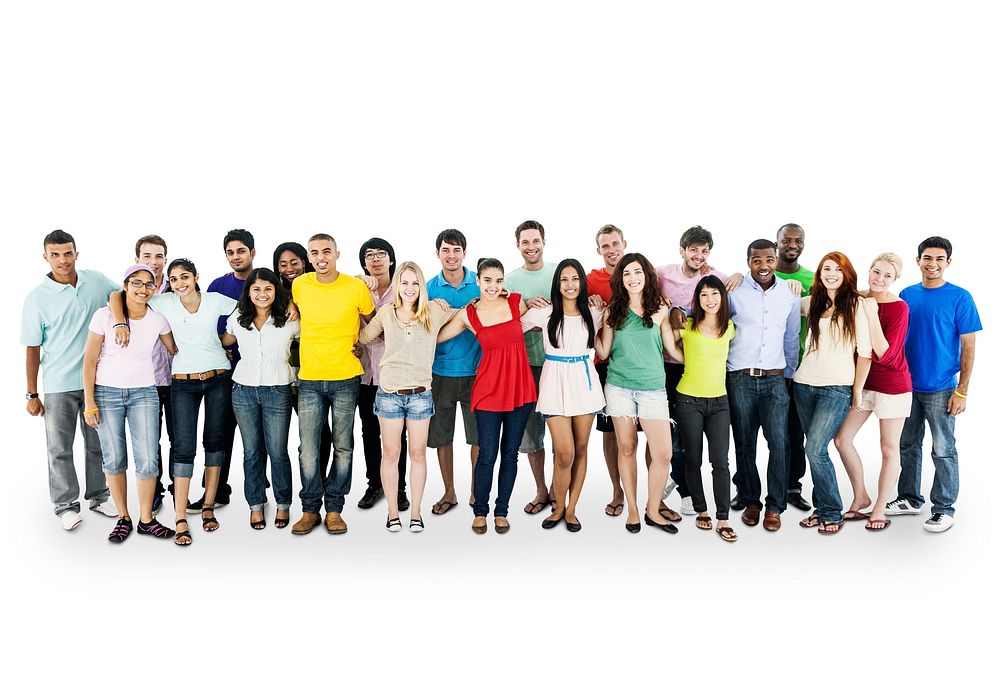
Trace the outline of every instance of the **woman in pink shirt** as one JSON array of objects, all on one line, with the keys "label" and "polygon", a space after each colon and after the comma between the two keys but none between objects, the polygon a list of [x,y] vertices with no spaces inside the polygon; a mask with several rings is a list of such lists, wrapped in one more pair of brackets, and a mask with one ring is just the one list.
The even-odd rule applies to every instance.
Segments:
[{"label": "woman in pink shirt", "polygon": [[[900,439],[903,426],[910,412],[912,399],[912,386],[904,349],[904,344],[908,328],[909,310],[905,302],[888,290],[902,271],[902,260],[894,253],[882,253],[873,260],[869,273],[869,289],[861,295],[875,300],[862,303],[870,330],[873,355],[871,367],[859,406],[852,408],[835,438],[835,444],[852,484],[854,498],[844,518],[848,520],[867,519],[866,530],[882,531],[892,523],[885,516],[885,505],[893,498],[900,469]],[[879,420],[882,461],[878,484],[878,493],[870,516],[861,512],[873,503],[865,488],[863,465],[854,443],[854,438],[873,412]]]}]

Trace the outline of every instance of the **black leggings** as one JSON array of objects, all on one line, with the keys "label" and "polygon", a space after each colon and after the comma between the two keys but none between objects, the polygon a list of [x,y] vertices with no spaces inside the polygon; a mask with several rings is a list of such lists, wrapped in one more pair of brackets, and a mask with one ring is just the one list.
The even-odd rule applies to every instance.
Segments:
[{"label": "black leggings", "polygon": [[684,463],[687,482],[694,508],[698,513],[707,512],[707,507],[701,473],[703,441],[707,436],[710,462],[712,468],[712,480],[717,520],[728,520],[730,504],[730,475],[728,463],[730,416],[727,396],[712,398],[696,398],[678,392],[675,413],[684,446]]}]

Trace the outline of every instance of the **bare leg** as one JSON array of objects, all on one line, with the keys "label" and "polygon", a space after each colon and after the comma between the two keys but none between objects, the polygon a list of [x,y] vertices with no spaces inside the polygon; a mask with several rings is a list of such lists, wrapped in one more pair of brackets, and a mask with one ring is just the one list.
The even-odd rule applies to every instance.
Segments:
[{"label": "bare leg", "polygon": [[621,514],[621,507],[611,508],[623,503],[624,498],[618,464],[618,451],[617,438],[615,432],[602,432],[602,439],[603,452],[612,486],[612,498],[605,510],[608,515],[617,516]]},{"label": "bare leg", "polygon": [[638,440],[636,421],[632,418],[622,417],[614,417],[613,421],[618,448],[618,468],[628,509],[627,523],[634,524],[639,522],[639,514],[637,506],[637,468],[636,455]]},{"label": "bare leg", "polygon": [[554,495],[554,508],[550,520],[562,518],[566,511],[566,497],[569,490],[571,479],[571,471],[575,458],[575,446],[573,436],[572,418],[560,416],[551,418],[546,421],[548,426],[554,449],[554,466],[553,473]]},{"label": "bare leg", "polygon": [[436,451],[439,465],[444,486],[444,493],[436,506],[457,502],[457,497],[454,484],[453,444],[448,444],[437,447]]},{"label": "bare leg", "polygon": [[849,413],[834,439],[835,445],[844,465],[851,483],[854,496],[847,512],[860,511],[871,505],[871,499],[865,489],[863,463],[854,445],[854,439],[871,414],[871,411],[859,411],[851,409]]},{"label": "bare leg", "polygon": [[587,469],[589,440],[593,423],[594,415],[580,415],[572,418],[574,446],[574,458],[571,473],[569,489],[569,499],[565,512],[566,519],[574,523],[579,522],[576,517],[576,507],[581,494]]},{"label": "bare leg", "polygon": [[472,445],[470,451],[471,470],[470,475],[470,506],[474,501],[474,472],[479,453],[479,445]]},{"label": "bare leg", "polygon": [[[543,449],[528,454],[529,463],[536,485],[536,494],[531,503],[536,504],[540,502],[546,502],[550,500],[550,493],[545,481],[544,467],[545,455],[545,450]],[[530,508],[530,504],[524,508]]]},{"label": "bare leg", "polygon": [[[174,478],[175,519],[177,522],[184,521],[183,527],[178,526],[178,532],[190,531],[187,522],[186,515],[186,511],[189,501],[189,493],[191,481],[189,477],[183,478],[178,476]],[[180,544],[191,544],[191,538],[186,536],[181,537],[175,537],[175,543]]]},{"label": "bare leg", "polygon": [[879,420],[880,428],[882,462],[878,482],[878,495],[871,513],[871,519],[885,520],[885,505],[893,499],[897,488],[896,484],[900,471],[900,437],[906,418]]},{"label": "bare leg", "polygon": [[[401,448],[401,435],[405,422],[405,418],[393,419],[378,417],[382,449],[380,472],[382,487],[391,489],[398,488],[399,476],[398,465]],[[388,519],[399,519],[398,496],[397,491],[384,491],[388,506]]]},{"label": "bare leg", "polygon": [[672,450],[670,426],[669,420],[654,420],[642,419],[641,421],[647,440],[647,449],[651,457],[648,473],[648,495],[646,507],[646,516],[658,524],[667,523],[659,513],[663,492],[669,475]]},{"label": "bare leg", "polygon": [[152,507],[154,498],[157,479],[154,477],[146,479],[137,479],[137,486],[140,508],[140,521],[147,524],[153,520]]},{"label": "bare leg", "polygon": [[131,518],[127,506],[127,476],[125,472],[113,474],[105,474],[106,482],[112,498],[118,509],[120,518]]},{"label": "bare leg", "polygon": [[406,424],[410,462],[411,519],[421,519],[421,504],[426,482],[427,471],[426,464],[427,439],[430,421],[429,420],[407,420]]}]

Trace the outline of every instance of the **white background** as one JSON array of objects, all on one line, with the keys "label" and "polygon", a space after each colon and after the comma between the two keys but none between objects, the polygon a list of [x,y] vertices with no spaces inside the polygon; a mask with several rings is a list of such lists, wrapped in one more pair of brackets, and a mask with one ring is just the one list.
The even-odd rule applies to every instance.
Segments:
[{"label": "white background", "polygon": [[[678,535],[624,533],[622,521],[602,515],[609,487],[596,433],[580,513],[583,533],[545,532],[519,509],[534,491],[523,461],[507,536],[473,536],[467,510],[431,517],[428,505],[440,496],[440,477],[431,453],[423,535],[385,533],[383,505],[366,514],[353,507],[365,486],[359,438],[346,537],[250,531],[239,487],[215,534],[196,532],[187,551],[137,536],[114,548],[104,540],[113,522],[88,512],[79,530],[63,532],[47,501],[43,425],[23,412],[22,350],[13,326],[2,342],[8,380],[3,401],[7,510],[3,577],[5,677],[19,684],[70,687],[410,687],[616,688],[651,681],[673,688],[968,685],[986,667],[996,608],[995,445],[987,431],[997,378],[990,339],[995,309],[985,278],[997,255],[996,23],[986,4],[870,3],[649,3],[374,3],[349,9],[326,3],[36,3],[4,6],[1,30],[0,222],[13,279],[11,314],[46,271],[40,239],[55,227],[75,235],[83,266],[119,277],[140,234],[163,234],[173,257],[190,256],[207,280],[226,271],[220,238],[234,226],[253,231],[265,266],[276,243],[329,231],[344,251],[340,268],[356,273],[358,244],[376,234],[434,274],[433,237],[454,226],[470,237],[470,259],[492,254],[515,267],[513,228],[528,217],[546,224],[550,262],[572,255],[594,268],[593,233],[610,221],[657,264],[675,261],[679,233],[697,223],[715,232],[712,263],[729,272],[742,269],[745,244],[792,220],[807,229],[806,266],[834,248],[851,256],[862,275],[874,254],[892,249],[908,260],[897,289],[920,279],[912,258],[923,237],[944,234],[956,247],[948,278],[974,292],[984,321],[968,411],[958,422],[962,485],[955,528],[933,537],[918,527],[926,517],[897,519],[886,534],[868,534],[858,522],[830,539],[796,527],[800,513],[790,508],[777,535],[737,525],[741,540],[730,546],[685,519]],[[878,451],[874,425],[860,439],[873,493]],[[457,461],[459,488],[469,481],[467,465]]]}]

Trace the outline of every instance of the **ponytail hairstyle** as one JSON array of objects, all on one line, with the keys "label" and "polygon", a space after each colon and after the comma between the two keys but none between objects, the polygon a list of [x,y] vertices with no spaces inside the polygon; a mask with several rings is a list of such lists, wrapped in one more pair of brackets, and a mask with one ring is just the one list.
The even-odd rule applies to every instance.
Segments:
[{"label": "ponytail hairstyle", "polygon": [[717,316],[717,334],[720,338],[725,335],[731,316],[727,291],[721,279],[714,275],[709,274],[705,276],[698,282],[694,294],[692,317],[692,330],[696,330],[701,322],[705,320],[707,314],[701,306],[700,297],[701,291],[706,288],[718,290],[720,294],[720,306]]},{"label": "ponytail hairstyle", "polygon": [[413,317],[429,332],[431,327],[430,304],[424,276],[420,268],[414,261],[404,261],[395,272],[390,287],[392,294],[394,308],[399,308],[403,306],[403,302],[400,296],[400,285],[403,273],[407,271],[413,272],[419,285],[419,292]]},{"label": "ponytail hairstyle", "polygon": [[665,302],[660,290],[655,269],[646,257],[639,253],[628,253],[622,257],[616,266],[611,279],[611,287],[612,293],[609,305],[608,324],[611,328],[618,330],[623,326],[627,318],[629,309],[629,295],[624,285],[623,273],[625,268],[633,263],[638,263],[645,276],[645,284],[643,288],[641,297],[642,309],[642,322],[645,328],[653,328],[652,315],[656,313]]},{"label": "ponytail hairstyle", "polygon": [[563,298],[560,288],[562,271],[567,268],[571,268],[576,271],[580,281],[580,288],[576,300],[576,305],[581,314],[587,329],[588,334],[587,349],[594,348],[595,335],[596,331],[592,315],[589,308],[586,275],[581,263],[577,259],[569,258],[561,261],[558,265],[554,274],[550,294],[552,310],[547,326],[548,337],[554,347],[559,347],[559,334],[563,328],[564,315],[563,304]]},{"label": "ponytail hairstyle", "polygon": [[290,300],[290,293],[283,285],[278,275],[270,269],[260,267],[252,270],[245,282],[237,306],[237,310],[239,314],[237,321],[244,328],[248,330],[256,316],[256,308],[250,296],[251,286],[258,280],[266,281],[274,286],[275,292],[274,300],[269,308],[271,317],[276,328],[281,328],[287,323],[287,312]]},{"label": "ponytail hairstyle", "polygon": [[[816,279],[810,290],[810,298],[807,322],[810,333],[808,351],[815,351],[819,348],[820,324],[823,313],[830,308],[834,309],[830,324],[832,337],[842,338],[851,343],[856,343],[856,312],[859,302],[859,294],[857,288],[857,274],[849,259],[842,252],[830,252],[823,257],[816,270]],[[822,283],[821,276],[823,265],[828,261],[832,261],[842,269],[843,281],[832,302],[827,290]]]},{"label": "ponytail hairstyle", "polygon": [[498,269],[502,274],[506,273],[502,264],[497,258],[484,257],[486,258],[480,258],[477,263],[477,275],[486,269]]},{"label": "ponytail hairstyle", "polygon": [[[169,282],[169,275],[172,270],[179,266],[193,275],[197,277],[198,273],[194,263],[190,260],[185,258],[178,258],[171,261],[167,268],[166,274],[167,278],[167,292],[173,292]],[[196,281],[195,286],[196,292],[201,292],[200,287]]]}]

